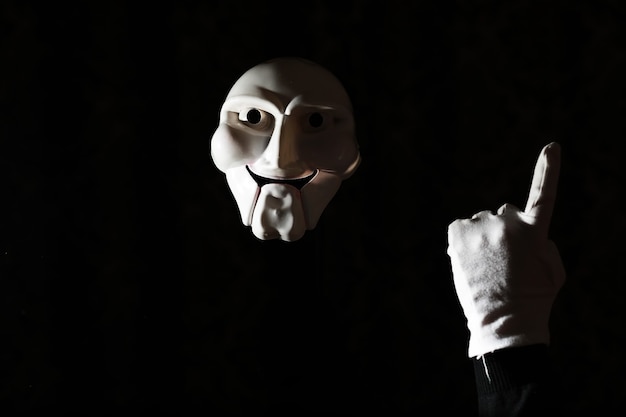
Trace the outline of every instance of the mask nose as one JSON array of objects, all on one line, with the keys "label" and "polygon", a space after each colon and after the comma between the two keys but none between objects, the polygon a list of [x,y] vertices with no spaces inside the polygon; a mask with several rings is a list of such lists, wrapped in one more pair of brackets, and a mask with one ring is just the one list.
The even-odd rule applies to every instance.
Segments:
[{"label": "mask nose", "polygon": [[297,145],[298,135],[298,127],[295,121],[290,120],[289,116],[285,116],[276,125],[268,144],[262,155],[252,166],[253,170],[256,174],[272,178],[299,178],[308,175],[312,172],[300,158]]}]

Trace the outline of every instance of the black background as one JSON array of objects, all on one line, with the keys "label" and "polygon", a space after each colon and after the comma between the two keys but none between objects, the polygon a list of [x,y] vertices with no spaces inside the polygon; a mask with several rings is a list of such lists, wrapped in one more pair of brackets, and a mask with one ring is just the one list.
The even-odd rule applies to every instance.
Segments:
[{"label": "black background", "polygon": [[[626,394],[624,371],[624,182],[623,157],[626,57],[623,39],[626,7],[618,1],[535,1],[385,1],[374,7],[363,2],[315,1],[272,6],[264,2],[87,2],[72,6],[2,2],[0,73],[0,259],[1,407],[6,410],[55,409],[103,413],[119,410],[202,411],[266,414],[335,410],[356,415],[413,414],[432,408],[472,415],[476,403],[464,318],[454,293],[446,250],[446,227],[452,220],[509,202],[523,208],[536,158],[542,146],[556,139],[562,146],[562,171],[551,233],[561,252],[569,277],[554,306],[552,318],[552,357],[564,411],[587,411],[621,405]],[[224,178],[209,158],[209,144],[226,91],[244,71],[263,60],[284,55],[302,56],[324,65],[341,79],[353,100],[363,163],[330,203],[317,228],[297,242],[259,241],[242,224]]]}]

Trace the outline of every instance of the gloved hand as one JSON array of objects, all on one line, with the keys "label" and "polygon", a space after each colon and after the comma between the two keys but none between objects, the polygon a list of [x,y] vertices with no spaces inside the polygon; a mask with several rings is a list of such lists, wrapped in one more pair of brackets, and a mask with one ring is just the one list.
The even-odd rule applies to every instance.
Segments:
[{"label": "gloved hand", "polygon": [[549,342],[549,317],[554,300],[565,280],[565,271],[558,251],[554,243],[547,238],[556,195],[560,165],[560,147],[556,142],[545,146],[538,157],[526,206],[523,212],[511,204],[505,204],[498,209],[497,214],[487,211],[480,212],[468,219],[457,219],[448,226],[448,249],[456,292],[465,315],[470,333],[468,357],[476,357],[503,348]]}]

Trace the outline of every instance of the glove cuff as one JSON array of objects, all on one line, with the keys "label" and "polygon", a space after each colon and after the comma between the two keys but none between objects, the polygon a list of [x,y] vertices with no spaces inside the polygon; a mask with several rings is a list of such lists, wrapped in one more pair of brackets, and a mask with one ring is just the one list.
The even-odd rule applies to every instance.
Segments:
[{"label": "glove cuff", "polygon": [[488,317],[474,323],[468,320],[468,326],[470,333],[468,352],[468,357],[478,357],[505,348],[526,346],[536,344],[542,344],[549,345],[550,337],[548,321],[551,309],[532,305],[522,310],[518,310],[510,314],[498,314],[496,320],[488,321]]}]

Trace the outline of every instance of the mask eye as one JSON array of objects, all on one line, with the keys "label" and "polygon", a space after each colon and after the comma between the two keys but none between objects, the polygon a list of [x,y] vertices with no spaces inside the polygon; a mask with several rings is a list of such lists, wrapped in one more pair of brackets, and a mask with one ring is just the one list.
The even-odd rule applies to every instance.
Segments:
[{"label": "mask eye", "polygon": [[323,112],[312,112],[304,115],[302,122],[304,131],[309,132],[313,132],[317,131],[322,130],[328,127],[332,120],[331,116]]},{"label": "mask eye", "polygon": [[255,108],[250,108],[238,113],[238,120],[248,127],[259,131],[263,131],[267,129],[272,125],[273,121],[273,117],[268,113],[262,110]]},{"label": "mask eye", "polygon": [[324,117],[321,113],[317,112],[316,112],[309,114],[308,120],[309,126],[313,128],[317,128],[321,127],[324,123]]}]

